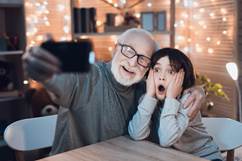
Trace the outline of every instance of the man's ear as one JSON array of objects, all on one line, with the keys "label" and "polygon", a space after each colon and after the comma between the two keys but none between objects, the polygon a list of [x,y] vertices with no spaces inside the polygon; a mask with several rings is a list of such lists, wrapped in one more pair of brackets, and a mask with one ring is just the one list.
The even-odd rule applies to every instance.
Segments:
[{"label": "man's ear", "polygon": [[116,43],[113,50],[113,55],[111,56],[115,56],[116,52],[117,54],[117,49],[118,45]]}]

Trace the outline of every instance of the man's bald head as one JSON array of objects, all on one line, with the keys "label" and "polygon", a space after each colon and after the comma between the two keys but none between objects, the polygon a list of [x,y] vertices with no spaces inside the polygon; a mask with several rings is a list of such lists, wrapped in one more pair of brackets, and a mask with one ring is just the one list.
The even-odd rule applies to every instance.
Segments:
[{"label": "man's bald head", "polygon": [[144,46],[148,46],[148,47],[151,52],[150,54],[154,53],[155,51],[159,49],[158,44],[155,42],[154,38],[151,33],[143,29],[133,28],[127,30],[118,37],[118,42],[122,44],[132,43],[129,45],[133,46],[147,44]]}]

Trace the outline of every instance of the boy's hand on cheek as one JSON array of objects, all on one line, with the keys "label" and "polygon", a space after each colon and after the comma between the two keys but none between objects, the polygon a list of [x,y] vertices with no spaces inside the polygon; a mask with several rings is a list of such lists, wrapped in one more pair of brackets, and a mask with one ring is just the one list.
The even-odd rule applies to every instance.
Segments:
[{"label": "boy's hand on cheek", "polygon": [[174,75],[171,81],[168,86],[167,91],[166,97],[171,98],[175,98],[180,95],[181,91],[182,91],[182,87],[184,76],[184,72],[185,71],[181,70],[179,72]]},{"label": "boy's hand on cheek", "polygon": [[154,70],[150,69],[148,77],[146,81],[146,91],[147,95],[152,96],[150,97],[155,97],[155,87],[154,76],[153,71]]}]

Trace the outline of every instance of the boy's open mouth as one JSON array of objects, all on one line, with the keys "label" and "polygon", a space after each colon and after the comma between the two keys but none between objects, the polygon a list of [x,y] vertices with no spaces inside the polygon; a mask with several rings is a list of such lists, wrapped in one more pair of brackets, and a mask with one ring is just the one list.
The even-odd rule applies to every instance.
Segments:
[{"label": "boy's open mouth", "polygon": [[158,89],[160,92],[164,92],[165,90],[164,86],[163,85],[159,85]]}]

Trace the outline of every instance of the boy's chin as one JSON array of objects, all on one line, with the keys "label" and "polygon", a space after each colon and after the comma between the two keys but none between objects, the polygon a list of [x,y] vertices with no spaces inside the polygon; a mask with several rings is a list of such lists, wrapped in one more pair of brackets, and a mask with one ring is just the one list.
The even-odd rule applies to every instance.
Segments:
[{"label": "boy's chin", "polygon": [[165,95],[159,95],[158,94],[157,99],[161,101],[165,99]]}]

